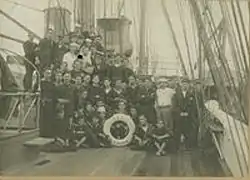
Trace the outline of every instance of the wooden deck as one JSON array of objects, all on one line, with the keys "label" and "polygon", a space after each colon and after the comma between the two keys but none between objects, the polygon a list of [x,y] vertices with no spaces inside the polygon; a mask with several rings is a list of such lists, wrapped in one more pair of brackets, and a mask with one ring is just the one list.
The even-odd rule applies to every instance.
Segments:
[{"label": "wooden deck", "polygon": [[137,151],[133,151],[128,148],[112,148],[108,149],[83,149],[76,152],[58,153],[50,153],[45,156],[47,157],[39,162],[33,163],[2,174],[8,176],[17,176],[154,176],[169,177],[171,176],[180,177],[205,176],[216,177],[224,176],[218,162],[211,156],[207,157],[201,154],[198,150],[190,151],[181,151],[175,154],[169,154],[163,157],[158,157],[151,153]]}]

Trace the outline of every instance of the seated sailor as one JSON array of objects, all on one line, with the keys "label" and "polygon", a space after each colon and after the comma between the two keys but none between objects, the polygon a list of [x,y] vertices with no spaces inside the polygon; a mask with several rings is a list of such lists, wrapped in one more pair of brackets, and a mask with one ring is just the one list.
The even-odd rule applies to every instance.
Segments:
[{"label": "seated sailor", "polygon": [[85,126],[86,126],[84,110],[82,107],[80,110],[79,108],[79,110],[75,112],[72,125],[73,127],[74,143],[75,141],[76,145],[77,148],[81,146],[87,146],[83,143],[85,143],[87,138],[86,137]]},{"label": "seated sailor", "polygon": [[153,138],[154,144],[157,150],[156,155],[160,156],[161,155],[165,155],[166,153],[165,151],[167,143],[170,137],[170,134],[168,133],[163,121],[158,121],[158,122],[152,132],[152,136]]},{"label": "seated sailor", "polygon": [[91,122],[91,128],[93,132],[97,137],[98,143],[100,148],[101,147],[110,147],[111,142],[110,141],[109,137],[103,133],[103,124],[99,117],[97,116],[99,115],[94,115]]},{"label": "seated sailor", "polygon": [[139,118],[139,123],[136,129],[134,136],[131,146],[132,144],[131,149],[140,150],[149,150],[152,146],[152,132],[153,126],[147,122],[145,115],[140,115]]}]

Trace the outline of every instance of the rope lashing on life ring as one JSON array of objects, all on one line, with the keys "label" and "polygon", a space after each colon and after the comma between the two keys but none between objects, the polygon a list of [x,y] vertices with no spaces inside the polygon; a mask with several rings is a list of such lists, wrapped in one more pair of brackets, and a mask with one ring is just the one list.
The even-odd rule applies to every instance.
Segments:
[{"label": "rope lashing on life ring", "polygon": [[[125,146],[129,144],[132,141],[133,135],[135,131],[135,125],[131,117],[127,115],[121,114],[116,114],[111,117],[112,118],[107,119],[105,123],[104,124],[103,131],[106,135],[110,137],[112,145],[120,147],[121,146]],[[119,123],[126,124],[126,125],[128,128],[128,132],[126,132],[126,136],[121,139],[118,138],[114,136],[111,132],[112,126],[117,123]]]}]

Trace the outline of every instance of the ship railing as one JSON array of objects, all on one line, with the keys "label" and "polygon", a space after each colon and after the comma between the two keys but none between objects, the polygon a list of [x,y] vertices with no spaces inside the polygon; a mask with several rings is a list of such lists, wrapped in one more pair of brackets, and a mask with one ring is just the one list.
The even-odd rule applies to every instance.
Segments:
[{"label": "ship railing", "polygon": [[[33,92],[25,92],[21,90],[14,91],[0,91],[1,103],[6,107],[6,112],[4,112],[3,119],[0,119],[0,131],[4,132],[10,129],[15,131],[16,129],[20,134],[24,130],[34,129],[34,130],[39,128],[40,110],[40,85],[41,81],[40,74],[36,66],[31,62],[24,57],[8,49],[0,48],[1,52],[6,55],[13,55],[17,57],[23,57],[16,59],[21,65],[23,63],[19,61],[24,61],[32,66],[35,73],[35,80],[32,84]],[[36,88],[33,86],[36,85]]]},{"label": "ship railing", "polygon": [[17,131],[20,133],[25,129],[35,129],[39,128],[40,108],[40,93],[38,92],[34,93],[24,92],[0,92],[0,97],[4,98],[5,97],[10,99],[10,104],[5,117],[2,121],[2,132],[4,132],[9,129],[19,130]]}]

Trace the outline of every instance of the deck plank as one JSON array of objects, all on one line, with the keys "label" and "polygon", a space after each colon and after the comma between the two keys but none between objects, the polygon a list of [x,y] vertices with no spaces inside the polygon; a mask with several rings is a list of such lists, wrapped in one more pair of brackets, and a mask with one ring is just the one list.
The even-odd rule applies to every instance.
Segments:
[{"label": "deck plank", "polygon": [[13,175],[24,176],[104,176],[108,177],[113,176],[140,176],[177,177],[208,176],[218,176],[219,168],[212,163],[209,163],[207,158],[202,157],[202,155],[196,152],[181,151],[177,153],[170,153],[165,156],[158,157],[154,153],[141,151],[133,151],[128,148],[112,148],[108,149],[83,149],[76,152],[62,153],[48,153],[46,159],[50,161],[40,166],[34,165],[25,169],[22,169]]},{"label": "deck plank", "polygon": [[137,164],[141,162],[141,161],[145,155],[145,153],[143,152],[138,152],[129,150],[131,149],[125,148],[115,148],[111,150],[109,150],[109,153],[104,161],[100,163],[100,165],[96,167],[96,169],[89,175],[94,176],[121,176],[128,175],[132,172],[135,167],[136,169]]},{"label": "deck plank", "polygon": [[149,151],[145,157],[140,166],[137,170],[133,175],[134,176],[163,176],[167,174],[169,175],[170,170],[171,160],[170,155],[164,156],[159,157],[154,154],[150,152]]}]

